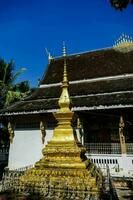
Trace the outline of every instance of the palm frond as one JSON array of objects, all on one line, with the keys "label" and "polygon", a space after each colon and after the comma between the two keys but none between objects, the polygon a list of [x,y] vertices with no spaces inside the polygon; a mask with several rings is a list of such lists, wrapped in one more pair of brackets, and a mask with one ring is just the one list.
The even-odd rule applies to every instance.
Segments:
[{"label": "palm frond", "polygon": [[12,78],[12,82],[13,82],[23,73],[27,70],[26,68],[22,68],[16,72]]}]

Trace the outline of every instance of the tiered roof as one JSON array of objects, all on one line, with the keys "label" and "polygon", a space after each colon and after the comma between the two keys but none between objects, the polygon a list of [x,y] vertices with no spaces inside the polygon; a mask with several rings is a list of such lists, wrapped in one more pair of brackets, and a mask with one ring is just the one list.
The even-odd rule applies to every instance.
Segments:
[{"label": "tiered roof", "polygon": [[[69,83],[69,91],[72,102],[72,108],[75,110],[88,110],[105,109],[114,108],[133,107],[133,43],[131,42],[124,41],[114,47],[92,51],[79,54],[72,55],[66,56],[67,67]],[[64,58],[63,56],[61,57],[51,59],[46,71],[40,83],[40,87],[30,96],[16,103],[1,112],[5,115],[37,113],[51,112],[59,107],[57,103],[61,92],[60,86],[62,79]]]}]

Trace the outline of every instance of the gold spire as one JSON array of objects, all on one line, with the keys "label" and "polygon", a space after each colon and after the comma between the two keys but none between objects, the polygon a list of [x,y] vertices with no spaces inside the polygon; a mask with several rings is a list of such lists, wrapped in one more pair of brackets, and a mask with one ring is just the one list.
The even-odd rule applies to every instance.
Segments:
[{"label": "gold spire", "polygon": [[62,112],[70,111],[70,107],[69,109],[70,103],[70,99],[68,91],[69,81],[68,83],[67,72],[66,55],[66,49],[64,41],[63,44],[63,50],[64,64],[63,79],[62,84],[61,88],[62,86],[62,92],[58,102],[60,109],[61,113]]},{"label": "gold spire", "polygon": [[63,43],[63,56],[65,57],[67,55],[66,50],[66,46],[64,40]]}]

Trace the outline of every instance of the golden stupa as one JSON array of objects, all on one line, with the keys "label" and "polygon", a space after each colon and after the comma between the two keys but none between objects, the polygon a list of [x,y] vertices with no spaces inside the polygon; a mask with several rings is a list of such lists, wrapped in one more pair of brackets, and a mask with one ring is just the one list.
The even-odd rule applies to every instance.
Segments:
[{"label": "golden stupa", "polygon": [[[37,162],[35,164],[34,168],[29,169],[25,173],[20,179],[19,187],[19,191],[28,191],[34,194],[36,193],[46,197],[43,199],[47,199],[53,195],[53,199],[60,199],[58,198],[65,199],[83,199],[88,195],[98,199],[102,189],[103,185],[103,181],[102,174],[97,170],[96,166],[91,163],[85,156],[85,148],[81,144],[75,137],[73,129],[71,123],[74,113],[70,108],[70,99],[68,91],[68,85],[69,85],[67,77],[66,60],[66,56],[65,47],[63,47],[64,65],[64,69],[62,87],[62,92],[58,102],[60,108],[58,112],[54,113],[54,116],[58,122],[57,126],[54,130],[52,139],[45,147],[42,151],[44,156]],[[67,197],[71,194],[71,198]]]}]

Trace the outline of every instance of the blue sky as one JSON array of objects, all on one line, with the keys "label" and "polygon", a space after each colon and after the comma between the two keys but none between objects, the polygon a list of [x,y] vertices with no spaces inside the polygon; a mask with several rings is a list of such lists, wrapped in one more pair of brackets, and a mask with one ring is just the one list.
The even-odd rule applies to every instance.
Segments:
[{"label": "blue sky", "polygon": [[41,78],[48,62],[47,56],[45,52],[46,47],[54,57],[62,55],[62,41],[66,42],[68,54],[76,53],[112,46],[121,34],[124,33],[130,36],[133,36],[133,6],[129,6],[126,10],[121,11],[117,11],[110,6],[109,0],[95,0],[91,1],[87,0],[19,0],[0,0],[0,57],[5,59],[7,62],[12,58],[16,64],[16,70],[22,67],[26,67],[27,71],[21,76],[18,81],[23,80],[29,80],[31,86],[37,86],[37,82],[38,78]]}]

